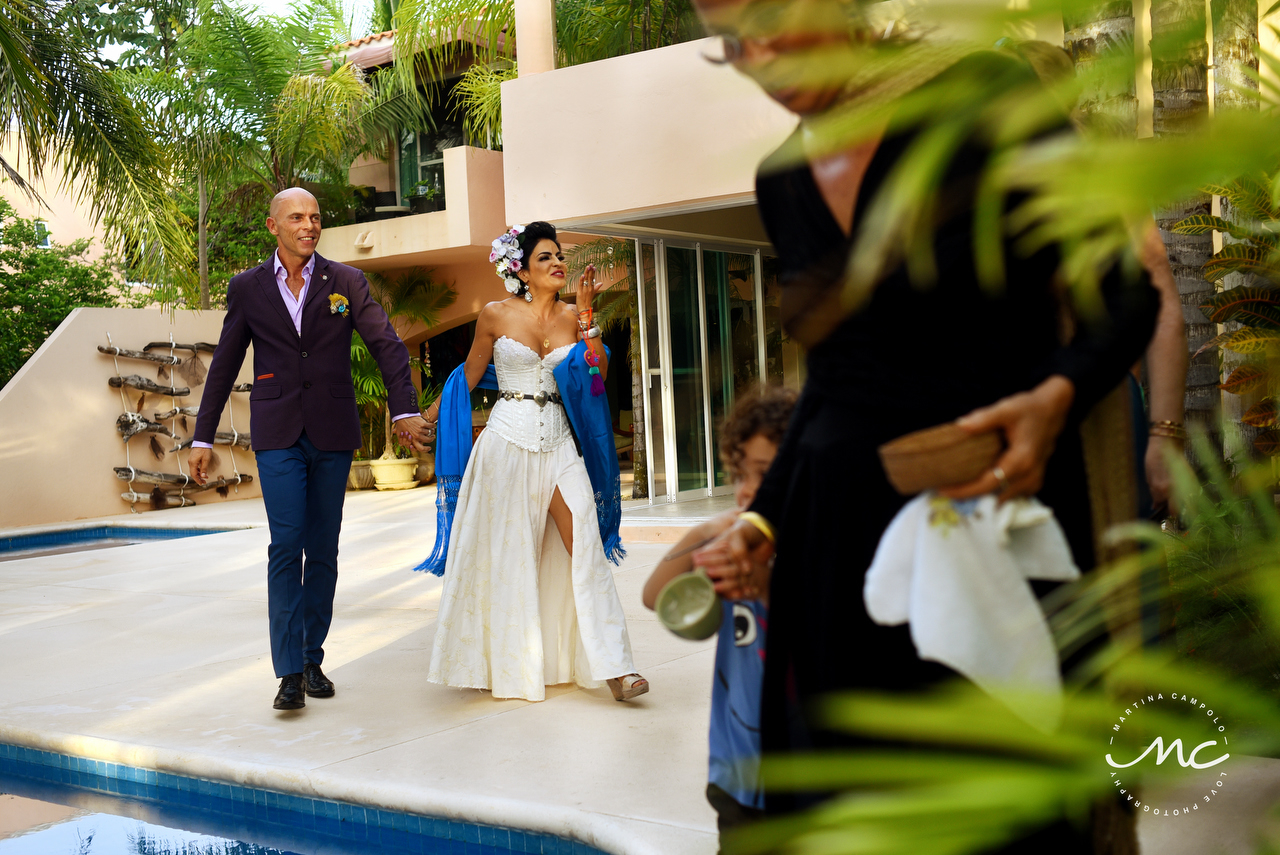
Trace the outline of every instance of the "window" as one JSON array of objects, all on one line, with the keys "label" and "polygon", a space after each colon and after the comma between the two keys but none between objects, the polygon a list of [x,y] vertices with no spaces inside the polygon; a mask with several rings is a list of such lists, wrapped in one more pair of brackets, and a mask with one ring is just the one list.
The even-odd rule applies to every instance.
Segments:
[{"label": "window", "polygon": [[400,146],[400,193],[402,205],[409,196],[423,195],[423,191],[434,191],[440,209],[445,208],[444,164],[443,153],[445,149],[464,145],[464,137],[461,127],[455,123],[440,122],[434,131],[418,133],[406,130],[402,132]]},{"label": "window", "polygon": [[41,220],[36,220],[36,229],[37,247],[42,248],[51,248],[51,233],[48,222]]}]

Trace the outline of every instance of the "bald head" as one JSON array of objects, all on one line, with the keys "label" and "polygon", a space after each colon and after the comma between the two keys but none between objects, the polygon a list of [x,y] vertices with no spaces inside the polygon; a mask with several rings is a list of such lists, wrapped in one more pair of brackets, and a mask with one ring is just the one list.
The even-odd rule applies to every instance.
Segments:
[{"label": "bald head", "polygon": [[269,231],[277,237],[277,250],[282,262],[292,270],[292,265],[301,265],[314,254],[321,230],[321,220],[318,202],[310,192],[298,187],[284,189],[272,199],[266,224]]},{"label": "bald head", "polygon": [[274,196],[270,203],[268,216],[279,220],[280,212],[287,203],[295,201],[304,204],[310,203],[318,208],[318,202],[313,194],[300,187],[291,187],[281,191]]}]

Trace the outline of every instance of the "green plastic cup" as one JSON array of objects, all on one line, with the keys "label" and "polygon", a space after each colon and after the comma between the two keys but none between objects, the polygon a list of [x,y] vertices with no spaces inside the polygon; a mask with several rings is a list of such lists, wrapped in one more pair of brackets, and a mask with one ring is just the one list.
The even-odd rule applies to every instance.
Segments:
[{"label": "green plastic cup", "polygon": [[712,637],[720,628],[722,612],[721,600],[714,591],[713,584],[702,568],[697,568],[694,572],[682,574],[669,581],[660,591],[655,603],[655,610],[662,624],[676,635],[693,640],[702,640]]}]

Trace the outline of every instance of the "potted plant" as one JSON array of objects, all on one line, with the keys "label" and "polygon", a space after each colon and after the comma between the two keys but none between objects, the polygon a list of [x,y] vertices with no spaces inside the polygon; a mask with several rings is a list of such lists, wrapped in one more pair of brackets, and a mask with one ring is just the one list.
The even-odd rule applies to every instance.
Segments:
[{"label": "potted plant", "polygon": [[371,489],[374,485],[374,479],[369,460],[364,458],[361,451],[357,451],[353,459],[348,481],[348,488],[354,490]]},{"label": "potted plant", "polygon": [[417,214],[433,212],[441,210],[441,206],[439,198],[440,194],[438,188],[429,182],[422,182],[414,187],[413,193],[406,198],[412,213]]},{"label": "potted plant", "polygon": [[[418,487],[421,462],[411,449],[400,446],[392,437],[390,411],[387,401],[387,391],[376,363],[358,336],[353,336],[352,361],[358,403],[369,402],[367,425],[371,429],[365,446],[373,452],[375,441],[373,430],[374,418],[381,417],[382,456],[370,461],[376,488],[382,490]],[[438,323],[439,313],[456,301],[457,293],[451,285],[435,281],[427,268],[413,268],[394,277],[384,276],[374,272],[367,273],[371,295],[385,310],[398,334],[404,339],[415,323],[430,328]],[[419,407],[434,400],[440,390],[430,388],[420,396]],[[410,364],[417,371],[425,367],[417,357],[411,357]],[[432,454],[430,478],[434,476],[434,458]]]}]

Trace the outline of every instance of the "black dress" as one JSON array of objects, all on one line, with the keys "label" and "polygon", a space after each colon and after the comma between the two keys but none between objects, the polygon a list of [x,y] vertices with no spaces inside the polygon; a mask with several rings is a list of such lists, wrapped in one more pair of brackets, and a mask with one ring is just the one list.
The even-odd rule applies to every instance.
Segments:
[{"label": "black dress", "polygon": [[[840,689],[914,690],[955,675],[942,665],[918,660],[906,626],[884,627],[871,622],[863,601],[863,580],[883,531],[906,502],[888,483],[875,451],[880,444],[911,431],[944,423],[1061,373],[1075,382],[1075,403],[1048,467],[1040,499],[1055,511],[1081,568],[1093,566],[1091,524],[1078,427],[1079,419],[1118,382],[1145,349],[1154,328],[1158,297],[1147,279],[1126,281],[1116,270],[1102,284],[1109,317],[1095,324],[1080,324],[1070,344],[1060,345],[1060,303],[1052,283],[1059,256],[1053,247],[1026,258],[1006,247],[1007,288],[996,294],[984,292],[974,272],[968,198],[986,154],[976,145],[956,154],[943,187],[953,214],[936,231],[937,284],[926,290],[913,286],[902,268],[883,278],[864,308],[840,323],[808,352],[808,376],[789,429],[751,507],[776,525],[777,551],[770,592],[770,618],[762,712],[762,741],[765,754],[844,744],[848,737],[822,730],[809,715],[812,699]],[[784,314],[803,327],[806,302],[822,315],[821,294],[835,287],[851,244],[829,211],[807,165],[774,171],[767,159],[757,179],[758,208],[780,259]],[[852,226],[856,235],[867,206],[910,141],[909,134],[886,136],[873,157],[859,192]],[[766,795],[770,812],[795,808],[795,799],[783,793]]]}]

